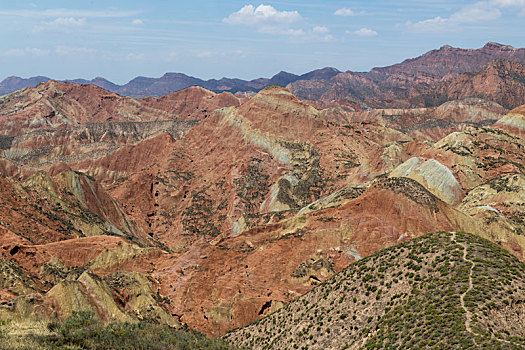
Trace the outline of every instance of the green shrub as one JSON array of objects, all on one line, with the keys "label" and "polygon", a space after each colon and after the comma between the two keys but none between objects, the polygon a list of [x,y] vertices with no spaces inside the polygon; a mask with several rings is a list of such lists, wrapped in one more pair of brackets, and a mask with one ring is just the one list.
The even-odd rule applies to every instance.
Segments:
[{"label": "green shrub", "polygon": [[116,322],[105,324],[94,318],[94,313],[89,311],[75,311],[73,315],[61,323],[55,320],[48,323],[48,328],[53,334],[36,338],[43,347],[52,349],[57,348],[77,348],[98,350],[121,349],[161,350],[166,349],[226,349],[230,348],[221,341],[207,338],[201,333],[189,330],[186,325],[183,330],[176,330],[171,327],[143,322],[131,323]]}]

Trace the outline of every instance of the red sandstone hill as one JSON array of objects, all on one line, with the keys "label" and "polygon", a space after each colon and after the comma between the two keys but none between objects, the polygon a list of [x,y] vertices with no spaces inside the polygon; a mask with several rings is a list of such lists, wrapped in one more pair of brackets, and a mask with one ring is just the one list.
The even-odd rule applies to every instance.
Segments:
[{"label": "red sandstone hill", "polygon": [[[4,97],[0,112],[12,124],[1,124],[10,136],[1,137],[2,204],[0,208],[1,257],[0,262],[0,315],[12,317],[52,315],[65,317],[76,308],[92,309],[103,320],[145,319],[165,323],[180,321],[209,334],[218,335],[231,328],[247,324],[300,295],[354,261],[390,245],[436,230],[465,230],[493,240],[523,260],[525,247],[522,197],[525,192],[523,109],[516,109],[503,118],[503,107],[481,100],[454,101],[432,110],[345,111],[338,116],[330,109],[320,111],[295,97],[288,89],[270,87],[241,102],[230,94],[218,94],[195,87],[159,98],[132,100],[93,87],[51,82]],[[54,123],[31,127],[50,103],[60,114]]]},{"label": "red sandstone hill", "polygon": [[[401,108],[435,106],[449,100],[471,97],[483,97],[509,108],[517,107],[525,102],[521,98],[524,78],[521,66],[525,61],[525,49],[519,49],[494,43],[490,43],[477,50],[454,48],[447,46],[429,52],[421,56],[389,67],[375,68],[367,73],[343,72],[330,79],[315,81],[295,81],[287,87],[300,98],[310,100],[320,100],[326,103],[336,100],[345,100],[357,103],[363,106]],[[478,80],[490,83],[498,79],[508,79],[516,83],[503,85],[505,91],[496,94],[492,91],[498,87],[483,86],[479,82],[474,89],[466,87],[465,80],[473,76],[480,76]],[[460,83],[457,79],[464,79]]]},{"label": "red sandstone hill", "polygon": [[83,85],[51,81],[44,83],[40,83],[37,87],[25,89],[0,98],[0,125],[4,135],[16,135],[36,130],[47,129],[67,129],[80,125],[88,123],[121,122],[146,122],[172,120],[200,120],[206,116],[207,112],[223,106],[238,105],[238,100],[230,94],[225,93],[218,95],[200,88],[190,88],[182,92],[177,92],[159,99],[137,100],[112,93],[92,85]]},{"label": "red sandstone hill", "polygon": [[446,45],[439,49],[430,51],[416,58],[406,60],[401,63],[386,67],[376,68],[371,70],[370,75],[375,76],[375,80],[386,79],[391,76],[397,74],[405,74],[411,76],[424,75],[438,79],[442,78],[450,74],[458,74],[477,71],[493,60],[501,59],[516,62],[525,62],[525,49],[490,42],[481,48],[477,49],[468,49],[456,48]]},{"label": "red sandstone hill", "polygon": [[451,79],[445,83],[440,85],[436,90],[437,99],[444,99],[453,100],[468,97],[477,97],[496,102],[507,108],[513,108],[525,104],[525,66],[521,63],[502,60],[497,60],[491,62],[482,68],[482,70],[472,73],[465,73]]}]

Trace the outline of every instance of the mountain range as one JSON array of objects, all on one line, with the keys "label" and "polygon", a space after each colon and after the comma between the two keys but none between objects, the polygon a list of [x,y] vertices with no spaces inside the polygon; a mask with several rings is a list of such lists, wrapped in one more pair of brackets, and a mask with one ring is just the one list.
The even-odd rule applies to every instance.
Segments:
[{"label": "mountain range", "polygon": [[[251,94],[234,94],[193,86],[161,96],[133,98],[91,84],[45,81],[0,97],[0,320],[11,320],[16,325],[38,328],[37,320],[74,318],[78,311],[86,311],[102,322],[148,322],[181,329],[188,327],[214,337],[224,337],[232,346],[267,347],[385,348],[410,344],[414,347],[519,348],[524,344],[523,276],[525,256],[525,104],[522,50],[490,43],[480,50],[468,50],[445,47],[399,65],[364,73],[317,71],[318,80],[298,80],[282,86],[290,76],[281,73],[281,86],[273,84]],[[402,86],[408,81],[414,84],[407,93]],[[46,336],[60,337],[48,326]],[[4,337],[4,324],[0,322],[0,337]]]},{"label": "mountain range", "polygon": [[[81,84],[89,84],[101,87],[106,90],[126,96],[136,97],[157,96],[167,95],[172,92],[178,91],[191,86],[199,86],[215,92],[229,91],[233,93],[240,92],[256,92],[269,85],[276,84],[285,86],[292,82],[299,80],[327,80],[340,73],[337,69],[328,67],[321,69],[315,70],[302,75],[297,75],[282,71],[271,78],[260,78],[249,81],[233,78],[228,78],[204,80],[181,73],[167,73],[159,78],[152,78],[139,76],[122,85],[117,85],[102,77],[97,77],[91,80],[81,79],[66,80],[65,82]],[[34,87],[39,83],[51,80],[51,78],[41,76],[24,79],[16,76],[11,76],[0,82],[0,95],[6,94],[21,89],[28,87]]]},{"label": "mountain range", "polygon": [[[517,49],[510,46],[490,42],[479,49],[464,49],[447,46],[426,53],[416,58],[406,60],[401,63],[386,67],[374,68],[366,73],[348,71],[343,72],[331,67],[315,70],[302,75],[297,75],[283,71],[270,78],[260,78],[249,81],[231,78],[204,80],[179,73],[167,73],[159,78],[137,77],[123,85],[117,85],[100,76],[91,80],[79,79],[66,81],[81,84],[91,84],[121,95],[134,97],[161,96],[192,86],[199,86],[215,92],[254,93],[269,85],[276,84],[287,87],[299,98],[324,102],[341,99],[355,102],[365,107],[422,107],[435,106],[462,94],[467,97],[467,91],[459,92],[454,87],[463,74],[478,72],[489,69],[498,69],[497,64],[490,64],[495,60],[517,63],[525,64],[525,49]],[[50,78],[40,76],[26,79],[15,77],[9,77],[0,82],[0,95],[5,94],[49,80]],[[511,67],[517,71],[516,75],[523,76],[523,67]],[[481,97],[479,92],[471,88],[470,95]],[[504,101],[510,108],[518,106],[512,101]]]}]

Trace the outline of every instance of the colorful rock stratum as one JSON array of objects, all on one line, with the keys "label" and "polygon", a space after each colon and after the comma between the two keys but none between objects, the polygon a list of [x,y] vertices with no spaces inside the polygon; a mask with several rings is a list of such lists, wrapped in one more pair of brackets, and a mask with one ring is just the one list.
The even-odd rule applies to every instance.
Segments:
[{"label": "colorful rock stratum", "polygon": [[385,348],[409,344],[415,348],[437,347],[518,348],[525,346],[525,283],[525,90],[525,50],[491,43],[476,51],[444,47],[412,60],[362,74],[347,72],[317,76],[316,80],[298,80],[285,87],[271,84],[251,97],[239,98],[228,92],[217,93],[195,86],[163,96],[132,99],[95,86],[49,81],[0,97],[0,319],[21,323],[53,318],[63,319],[87,310],[102,322],[149,322],[178,328],[184,325],[214,337],[223,336],[233,346],[260,348]]}]

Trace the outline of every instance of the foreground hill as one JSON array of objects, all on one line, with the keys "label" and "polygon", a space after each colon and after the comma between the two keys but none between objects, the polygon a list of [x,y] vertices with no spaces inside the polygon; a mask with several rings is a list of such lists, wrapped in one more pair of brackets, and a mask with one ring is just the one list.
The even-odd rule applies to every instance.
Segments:
[{"label": "foreground hill", "polygon": [[348,349],[370,348],[450,348],[511,349],[525,346],[524,318],[525,265],[492,243],[470,234],[441,232],[428,235],[378,252],[352,265],[278,311],[250,325],[227,334],[224,339],[235,345],[251,347],[255,349],[314,348]]}]

